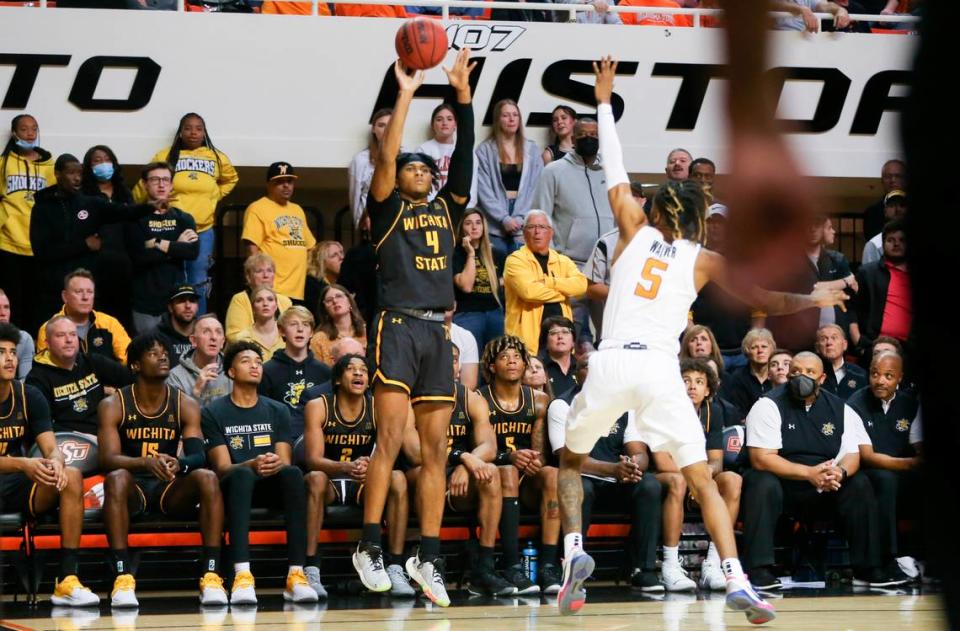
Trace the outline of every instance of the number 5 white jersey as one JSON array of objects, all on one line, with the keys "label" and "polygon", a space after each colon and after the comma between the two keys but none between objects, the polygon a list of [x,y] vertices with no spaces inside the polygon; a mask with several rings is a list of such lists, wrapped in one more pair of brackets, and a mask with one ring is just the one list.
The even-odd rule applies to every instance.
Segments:
[{"label": "number 5 white jersey", "polygon": [[611,281],[603,316],[603,339],[600,348],[615,348],[631,343],[644,344],[649,350],[665,352],[675,356],[679,353],[679,339],[687,325],[689,310],[697,295],[694,276],[695,266],[701,246],[686,240],[675,240],[668,244],[659,230],[649,226],[643,226],[624,249],[611,269]]}]

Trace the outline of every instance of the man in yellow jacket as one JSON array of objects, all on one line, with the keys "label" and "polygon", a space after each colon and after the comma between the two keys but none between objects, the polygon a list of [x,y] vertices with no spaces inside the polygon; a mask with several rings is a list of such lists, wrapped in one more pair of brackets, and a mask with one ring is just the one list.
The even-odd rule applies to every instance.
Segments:
[{"label": "man in yellow jacket", "polygon": [[505,334],[521,337],[532,355],[538,353],[540,327],[543,319],[554,315],[573,319],[570,299],[586,294],[587,278],[581,273],[573,260],[550,248],[553,235],[553,228],[549,216],[541,210],[532,210],[527,214],[523,229],[525,245],[506,258],[504,277],[506,296]]}]

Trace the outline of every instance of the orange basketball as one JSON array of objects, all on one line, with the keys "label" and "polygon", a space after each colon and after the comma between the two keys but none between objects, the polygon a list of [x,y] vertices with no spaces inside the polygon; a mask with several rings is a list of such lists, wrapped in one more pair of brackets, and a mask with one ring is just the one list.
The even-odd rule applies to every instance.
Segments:
[{"label": "orange basketball", "polygon": [[398,56],[406,67],[419,70],[423,70],[435,67],[441,63],[446,55],[448,48],[448,41],[445,31],[439,21],[425,18],[418,18],[407,21],[398,29],[395,40],[395,45]]}]

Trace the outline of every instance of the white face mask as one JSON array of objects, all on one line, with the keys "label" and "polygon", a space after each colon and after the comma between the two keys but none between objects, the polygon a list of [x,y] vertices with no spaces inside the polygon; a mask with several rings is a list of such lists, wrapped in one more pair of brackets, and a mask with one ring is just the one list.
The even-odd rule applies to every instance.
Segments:
[{"label": "white face mask", "polygon": [[39,137],[33,141],[29,141],[23,140],[15,136],[15,145],[19,148],[25,150],[33,150],[39,146]]}]

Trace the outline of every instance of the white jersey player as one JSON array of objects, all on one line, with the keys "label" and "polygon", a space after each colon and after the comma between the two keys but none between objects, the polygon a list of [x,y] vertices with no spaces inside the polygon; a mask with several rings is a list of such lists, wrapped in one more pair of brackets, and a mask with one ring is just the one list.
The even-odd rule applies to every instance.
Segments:
[{"label": "white jersey player", "polygon": [[845,297],[842,291],[825,290],[806,296],[765,291],[755,287],[743,292],[727,281],[725,258],[702,248],[706,202],[698,183],[673,181],[660,187],[655,197],[649,222],[640,204],[632,197],[610,104],[616,65],[609,57],[595,65],[600,144],[610,201],[620,235],[612,260],[610,288],[604,313],[604,339],[598,351],[591,355],[587,380],[571,407],[561,459],[558,489],[565,541],[564,580],[557,600],[562,614],[576,613],[585,602],[583,583],[593,571],[594,562],[582,549],[581,519],[582,491],[580,468],[599,437],[607,433],[612,420],[633,409],[638,429],[651,450],[670,453],[683,473],[689,488],[700,504],[706,527],[719,551],[727,584],[727,606],[745,612],[749,621],[758,624],[774,619],[775,609],[756,594],[740,567],[730,517],[708,467],[702,428],[687,395],[678,364],[679,338],[686,326],[689,309],[700,289],[711,281],[769,314],[787,314],[810,308],[840,304]]}]

